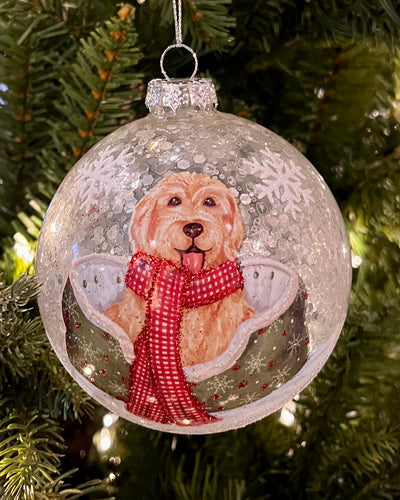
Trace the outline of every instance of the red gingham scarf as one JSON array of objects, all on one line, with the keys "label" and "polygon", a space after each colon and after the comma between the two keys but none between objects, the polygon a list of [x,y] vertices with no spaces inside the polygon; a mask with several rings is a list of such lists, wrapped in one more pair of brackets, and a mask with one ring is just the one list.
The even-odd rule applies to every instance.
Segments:
[{"label": "red gingham scarf", "polygon": [[147,302],[145,325],[134,344],[135,357],[130,370],[130,384],[127,409],[136,415],[161,423],[174,423],[180,425],[198,425],[219,420],[205,411],[202,403],[193,396],[185,377],[180,358],[180,325],[184,308],[195,308],[216,302],[236,291],[243,288],[243,278],[237,261],[228,261],[219,267],[194,274],[185,268],[179,267],[170,261],[152,256],[140,250],[131,259],[125,279],[126,285]]}]

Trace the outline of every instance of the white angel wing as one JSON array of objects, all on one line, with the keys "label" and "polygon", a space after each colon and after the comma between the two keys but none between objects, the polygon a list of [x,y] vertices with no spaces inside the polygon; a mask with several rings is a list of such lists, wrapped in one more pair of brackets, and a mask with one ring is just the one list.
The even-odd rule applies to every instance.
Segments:
[{"label": "white angel wing", "polygon": [[245,283],[244,288],[244,292],[247,304],[269,324],[286,311],[294,300],[299,286],[297,273],[288,267],[275,260],[264,258],[252,258],[246,260],[241,263],[241,268]]},{"label": "white angel wing", "polygon": [[[247,345],[250,335],[254,332],[269,325],[278,318],[288,309],[295,299],[299,286],[297,274],[293,270],[277,261],[264,258],[251,258],[240,263],[244,279],[244,292],[247,304],[256,312],[255,316],[239,325],[234,337],[226,351],[212,361],[184,368],[187,379],[192,382],[199,382],[228,369],[241,356]],[[120,302],[123,298],[126,288],[124,280],[127,268],[127,260],[105,254],[93,254],[75,260],[72,265],[70,275],[70,280],[76,299],[87,318],[94,324],[108,332],[119,341],[126,360],[130,363],[134,357],[132,343],[124,330],[105,315],[104,311],[113,304]]]},{"label": "white angel wing", "polygon": [[123,329],[103,313],[112,305],[122,301],[126,288],[124,279],[127,269],[128,260],[106,254],[92,254],[73,261],[70,273],[70,280],[77,302],[88,319],[97,326],[113,336],[120,342],[121,348],[126,359],[130,363],[134,357],[133,346],[131,341]]}]

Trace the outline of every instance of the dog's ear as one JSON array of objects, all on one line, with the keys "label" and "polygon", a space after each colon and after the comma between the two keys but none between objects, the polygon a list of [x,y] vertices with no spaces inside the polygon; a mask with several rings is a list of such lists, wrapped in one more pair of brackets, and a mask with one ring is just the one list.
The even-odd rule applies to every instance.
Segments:
[{"label": "dog's ear", "polygon": [[242,243],[244,236],[244,228],[242,219],[237,203],[237,201],[233,195],[230,192],[227,196],[228,202],[229,202],[230,212],[228,216],[228,224],[225,225],[226,239],[231,243],[225,251],[229,259],[235,258],[235,253],[240,247]]},{"label": "dog's ear", "polygon": [[135,244],[137,250],[143,250],[148,252],[152,251],[149,247],[149,234],[154,210],[156,206],[158,190],[153,188],[153,190],[143,197],[137,205],[133,216],[131,222],[129,230],[130,234],[130,238]]}]

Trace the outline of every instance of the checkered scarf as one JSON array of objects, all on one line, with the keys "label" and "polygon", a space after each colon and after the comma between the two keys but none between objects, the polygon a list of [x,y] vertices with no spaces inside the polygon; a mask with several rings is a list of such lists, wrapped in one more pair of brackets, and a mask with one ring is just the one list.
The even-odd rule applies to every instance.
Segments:
[{"label": "checkered scarf", "polygon": [[169,260],[158,258],[139,250],[131,259],[125,279],[126,285],[147,302],[145,325],[134,344],[135,357],[130,370],[130,384],[127,409],[137,415],[160,423],[174,423],[180,425],[198,425],[218,420],[206,412],[203,404],[194,397],[186,380],[180,358],[180,330],[183,308],[195,308],[213,303],[243,288],[243,278],[237,261],[227,261],[216,269],[204,270],[194,274],[184,267],[179,267]]}]

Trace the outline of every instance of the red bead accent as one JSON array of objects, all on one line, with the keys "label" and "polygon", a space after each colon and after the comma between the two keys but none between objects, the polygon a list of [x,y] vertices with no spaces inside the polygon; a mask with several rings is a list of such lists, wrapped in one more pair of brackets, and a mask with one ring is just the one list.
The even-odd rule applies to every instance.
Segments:
[{"label": "red bead accent", "polygon": [[81,323],[77,323],[79,322],[75,323],[75,328],[78,329],[81,327]]},{"label": "red bead accent", "polygon": [[217,411],[223,411],[226,409],[224,408],[226,407],[222,406],[218,408]]},{"label": "red bead accent", "polygon": [[271,369],[274,365],[274,361],[272,359],[268,364]]},{"label": "red bead accent", "polygon": [[127,383],[129,382],[129,378],[122,376],[121,377],[121,382],[123,383]]},{"label": "red bead accent", "polygon": [[104,376],[107,375],[107,371],[103,369],[104,370],[100,370],[100,374]]},{"label": "red bead accent", "polygon": [[307,300],[309,298],[309,294],[307,293],[305,294],[304,295],[304,300]]},{"label": "red bead accent", "polygon": [[84,362],[85,367],[88,363],[88,361],[85,357]]},{"label": "red bead accent", "polygon": [[232,368],[232,370],[236,371],[242,368],[241,367],[240,365],[234,365]]},{"label": "red bead accent", "polygon": [[310,341],[308,337],[305,339],[305,344],[308,345]]},{"label": "red bead accent", "polygon": [[240,389],[246,387],[248,385],[248,381],[246,380],[241,381],[238,385],[239,390]]},{"label": "red bead accent", "polygon": [[109,356],[107,355],[103,355],[103,359],[106,361],[110,360],[109,359]]},{"label": "red bead accent", "polygon": [[109,340],[110,336],[107,332],[103,332],[103,337],[107,340]]},{"label": "red bead accent", "polygon": [[214,401],[219,399],[219,395],[217,394],[215,394],[212,398]]},{"label": "red bead accent", "polygon": [[262,328],[264,329],[260,329],[257,331],[258,335],[260,335],[264,334],[266,329]]},{"label": "red bead accent", "polygon": [[261,390],[266,390],[269,386],[269,384],[268,383],[264,384],[261,388]]},{"label": "red bead accent", "polygon": [[287,333],[285,329],[282,334],[283,336],[287,336]]}]

